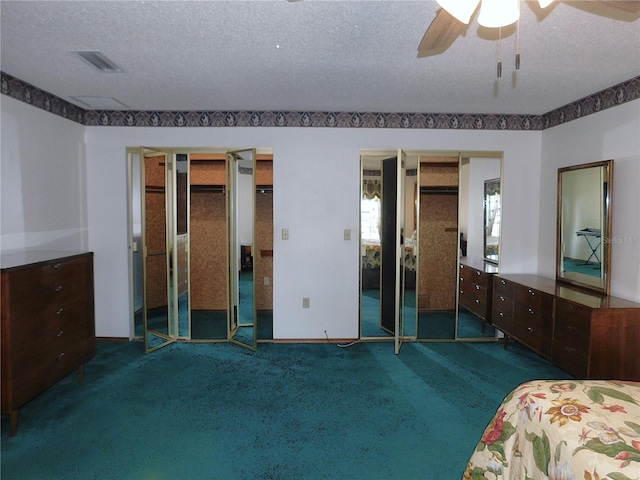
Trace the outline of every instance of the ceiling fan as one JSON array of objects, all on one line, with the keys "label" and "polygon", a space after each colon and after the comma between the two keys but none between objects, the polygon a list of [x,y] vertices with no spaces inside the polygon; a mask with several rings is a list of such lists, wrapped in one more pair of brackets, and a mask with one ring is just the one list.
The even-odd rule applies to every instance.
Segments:
[{"label": "ceiling fan", "polygon": [[[481,26],[491,28],[498,28],[510,25],[516,22],[519,18],[520,0],[436,0],[441,7],[426,31],[418,47],[418,58],[441,54],[449,48],[458,37],[465,34],[472,18],[479,9],[478,22]],[[640,1],[636,0],[619,1],[615,0],[593,0],[589,1],[570,1],[566,3],[577,8],[602,16],[630,20],[637,20],[640,16]],[[547,8],[554,0],[537,0],[541,9]]]}]

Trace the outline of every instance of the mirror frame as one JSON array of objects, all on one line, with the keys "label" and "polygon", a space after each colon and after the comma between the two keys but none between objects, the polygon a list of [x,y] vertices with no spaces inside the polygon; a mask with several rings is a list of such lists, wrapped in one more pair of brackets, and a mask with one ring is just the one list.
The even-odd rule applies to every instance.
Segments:
[{"label": "mirror frame", "polygon": [[[562,283],[576,286],[608,295],[610,286],[611,247],[612,219],[613,166],[613,160],[600,161],[558,168],[557,201],[556,256],[556,280]],[[562,186],[563,176],[567,173],[591,168],[602,168],[604,172],[602,180],[603,186],[603,214],[600,227],[600,249],[601,257],[600,261],[601,273],[599,282],[589,282],[588,275],[580,274],[569,276],[564,272],[563,263],[564,258],[563,251],[563,193]]]}]

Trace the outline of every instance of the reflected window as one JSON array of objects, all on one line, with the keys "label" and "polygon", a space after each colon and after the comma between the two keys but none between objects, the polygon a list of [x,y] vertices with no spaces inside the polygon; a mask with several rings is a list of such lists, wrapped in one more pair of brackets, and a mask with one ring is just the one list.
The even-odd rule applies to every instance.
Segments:
[{"label": "reflected window", "polygon": [[371,199],[363,198],[361,202],[361,234],[362,238],[365,243],[380,243],[381,205],[379,196]]}]

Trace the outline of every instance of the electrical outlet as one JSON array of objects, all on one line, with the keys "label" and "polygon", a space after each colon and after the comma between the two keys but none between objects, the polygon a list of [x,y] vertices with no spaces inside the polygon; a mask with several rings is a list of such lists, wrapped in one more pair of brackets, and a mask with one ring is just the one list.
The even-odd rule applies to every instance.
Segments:
[{"label": "electrical outlet", "polygon": [[282,231],[282,240],[289,240],[289,232],[288,228],[283,228]]},{"label": "electrical outlet", "polygon": [[308,297],[303,297],[302,301],[303,307],[307,309],[310,308],[310,298]]},{"label": "electrical outlet", "polygon": [[344,232],[344,240],[351,240],[351,230],[349,229],[345,229]]},{"label": "electrical outlet", "polygon": [[263,278],[263,285],[265,286],[269,286],[270,284],[270,278],[267,276]]}]

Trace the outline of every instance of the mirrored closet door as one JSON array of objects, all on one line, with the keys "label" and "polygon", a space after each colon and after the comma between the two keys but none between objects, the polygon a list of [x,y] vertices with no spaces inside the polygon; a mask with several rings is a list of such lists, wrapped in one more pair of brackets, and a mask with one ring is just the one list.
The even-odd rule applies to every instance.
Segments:
[{"label": "mirrored closet door", "polygon": [[256,293],[254,273],[255,263],[259,259],[252,253],[252,247],[256,246],[254,225],[255,221],[256,187],[255,177],[256,165],[256,149],[229,152],[228,157],[230,230],[229,244],[229,256],[231,260],[229,264],[230,291],[229,302],[229,339],[241,346],[254,350],[257,346],[258,332],[256,324],[256,306],[255,299]]},{"label": "mirrored closet door", "polygon": [[[410,247],[410,262],[406,261],[406,231],[413,232],[415,223],[414,192],[413,187],[407,189],[407,156],[401,149],[395,152],[373,151],[363,152],[361,156],[361,221],[360,244],[361,270],[360,297],[360,337],[364,339],[387,340],[394,341],[394,349],[397,354],[405,338],[415,334],[415,308],[410,306],[415,300],[415,273],[410,272],[414,250]],[[407,191],[411,192],[409,202],[407,206]]]},{"label": "mirrored closet door", "polygon": [[[229,341],[254,350],[259,336],[256,317],[260,311],[263,340],[272,339],[272,318],[273,192],[272,157],[270,151],[257,154],[255,148],[239,151],[136,148],[128,150],[129,184],[129,219],[133,325],[134,336],[145,340],[145,350],[149,352],[178,340],[206,342]],[[254,269],[259,272],[260,284],[254,283]],[[260,185],[256,184],[256,159],[260,160],[257,167]]]}]

